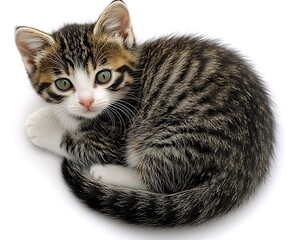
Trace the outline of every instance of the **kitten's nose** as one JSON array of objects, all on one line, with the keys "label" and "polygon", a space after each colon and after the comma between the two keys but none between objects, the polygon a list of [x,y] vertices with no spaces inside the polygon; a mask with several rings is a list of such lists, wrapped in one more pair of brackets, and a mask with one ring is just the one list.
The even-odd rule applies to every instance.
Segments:
[{"label": "kitten's nose", "polygon": [[92,93],[88,91],[81,91],[79,95],[79,104],[85,107],[89,110],[92,105],[94,101],[94,98]]},{"label": "kitten's nose", "polygon": [[91,99],[87,99],[81,100],[79,102],[80,104],[88,109],[90,108],[94,101],[94,100],[92,97]]}]

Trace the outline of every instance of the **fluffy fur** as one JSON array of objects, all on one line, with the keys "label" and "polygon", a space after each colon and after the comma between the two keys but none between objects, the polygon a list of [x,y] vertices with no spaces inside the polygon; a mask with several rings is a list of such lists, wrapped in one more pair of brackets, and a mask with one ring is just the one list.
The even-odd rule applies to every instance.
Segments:
[{"label": "fluffy fur", "polygon": [[62,168],[65,180],[75,194],[91,208],[131,223],[158,226],[169,226],[200,223],[224,214],[242,204],[257,188],[266,177],[273,151],[274,135],[274,122],[268,94],[260,79],[251,68],[239,55],[215,42],[197,37],[181,36],[164,37],[136,45],[127,8],[122,1],[114,1],[104,11],[95,24],[68,24],[51,35],[29,27],[19,27],[16,31],[16,42],[34,90],[50,105],[30,115],[27,121],[28,136],[34,144],[65,157]]}]

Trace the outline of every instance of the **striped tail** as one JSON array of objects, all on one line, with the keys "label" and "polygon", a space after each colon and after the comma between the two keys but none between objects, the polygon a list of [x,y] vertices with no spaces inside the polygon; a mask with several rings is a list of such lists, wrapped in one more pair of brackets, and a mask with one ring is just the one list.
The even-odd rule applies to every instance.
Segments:
[{"label": "striped tail", "polygon": [[213,218],[224,214],[233,208],[240,205],[247,194],[241,194],[241,188],[245,189],[245,185],[240,178],[229,182],[226,176],[218,177],[195,188],[171,194],[164,194],[105,185],[92,179],[86,171],[80,166],[65,159],[62,166],[62,171],[64,178],[76,196],[93,209],[100,212],[125,221],[129,223],[151,226],[174,226],[190,224],[197,224],[205,222]]}]

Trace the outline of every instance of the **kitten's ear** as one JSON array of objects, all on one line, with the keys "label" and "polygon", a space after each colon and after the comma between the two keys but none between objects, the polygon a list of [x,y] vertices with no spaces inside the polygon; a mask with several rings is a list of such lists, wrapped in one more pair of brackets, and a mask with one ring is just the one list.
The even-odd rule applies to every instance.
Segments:
[{"label": "kitten's ear", "polygon": [[22,57],[25,66],[29,74],[33,71],[36,57],[40,51],[44,49],[47,46],[51,45],[55,43],[54,39],[49,35],[45,33],[35,29],[27,27],[19,27],[16,29],[15,36],[15,41],[18,49]]},{"label": "kitten's ear", "polygon": [[114,1],[106,8],[97,21],[93,30],[94,35],[98,35],[103,33],[107,34],[111,36],[116,36],[121,37],[124,43],[128,48],[132,47],[135,41],[130,19],[129,12],[125,4],[121,1]]}]

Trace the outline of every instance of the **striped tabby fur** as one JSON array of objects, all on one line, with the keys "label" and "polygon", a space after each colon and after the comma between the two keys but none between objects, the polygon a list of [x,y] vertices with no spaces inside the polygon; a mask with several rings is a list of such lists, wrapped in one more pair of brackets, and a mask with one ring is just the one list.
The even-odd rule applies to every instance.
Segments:
[{"label": "striped tabby fur", "polygon": [[[116,22],[129,18],[126,6],[120,1],[114,1],[104,12],[96,24],[76,25],[67,25],[51,35],[33,29],[21,27],[17,29],[16,40],[34,89],[47,102],[54,105],[64,104],[70,96],[76,94],[75,88],[71,94],[59,93],[53,86],[53,81],[63,75],[70,76],[78,67],[90,73],[102,65],[113,70],[116,77],[112,82],[105,86],[106,91],[117,99],[97,116],[88,118],[83,115],[69,114],[68,118],[81,122],[75,130],[65,130],[59,146],[66,153],[62,168],[64,178],[75,194],[91,208],[131,223],[156,226],[170,226],[201,223],[224,214],[240,205],[253,194],[268,172],[273,151],[274,133],[274,121],[267,92],[262,82],[247,63],[236,53],[213,41],[191,36],[176,36],[164,37],[139,44],[135,43],[129,20],[123,22],[119,28],[114,28]],[[96,163],[120,165],[133,170],[146,188],[136,189],[106,184],[92,177],[88,169]],[[28,50],[25,40],[28,36],[39,38],[38,51]]]}]

